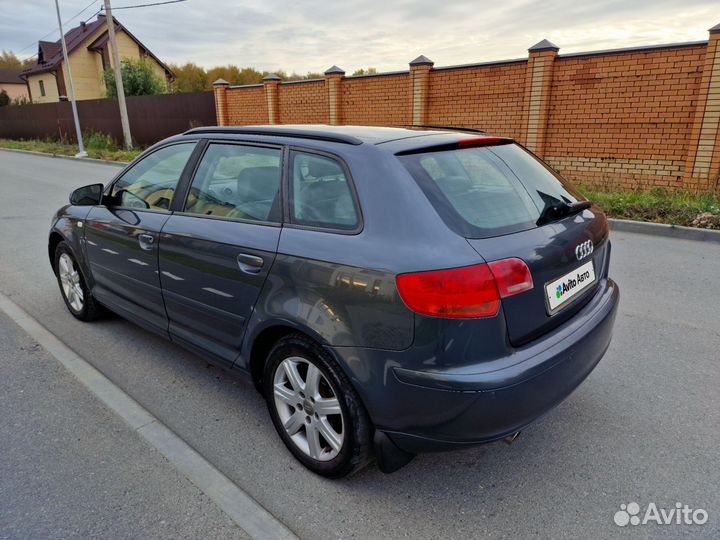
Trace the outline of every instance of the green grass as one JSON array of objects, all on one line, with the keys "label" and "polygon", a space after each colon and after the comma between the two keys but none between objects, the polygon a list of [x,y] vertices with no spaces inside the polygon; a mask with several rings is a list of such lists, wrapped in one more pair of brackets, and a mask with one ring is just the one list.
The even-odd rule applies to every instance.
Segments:
[{"label": "green grass", "polygon": [[[131,150],[129,151],[118,148],[111,138],[102,134],[85,134],[84,139],[88,156],[91,158],[125,162],[130,162],[141,153],[141,150]],[[73,156],[78,153],[78,146],[49,140],[20,140],[0,139],[0,148],[16,149],[48,153],[56,155],[62,155]]]},{"label": "green grass", "polygon": [[614,218],[663,223],[687,226],[698,226],[706,228],[720,229],[720,197],[716,194],[699,194],[686,191],[657,189],[646,191],[606,191],[580,186],[580,191],[590,200],[596,203],[603,208],[609,217]]}]

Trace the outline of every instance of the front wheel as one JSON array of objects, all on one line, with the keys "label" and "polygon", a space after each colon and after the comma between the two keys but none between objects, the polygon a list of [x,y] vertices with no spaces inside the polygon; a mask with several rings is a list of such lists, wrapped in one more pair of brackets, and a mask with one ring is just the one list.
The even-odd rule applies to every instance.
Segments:
[{"label": "front wheel", "polygon": [[268,408],[274,424],[282,440],[295,457],[309,469],[321,475],[331,478],[339,478],[359,470],[369,462],[372,428],[366,412],[358,396],[347,377],[324,348],[304,336],[296,334],[281,339],[271,350],[266,365],[263,382]]},{"label": "front wheel", "polygon": [[68,309],[74,317],[84,321],[91,321],[97,319],[100,315],[100,307],[96,302],[89,290],[75,258],[67,243],[63,241],[58,244],[55,253],[55,271],[63,298]]}]

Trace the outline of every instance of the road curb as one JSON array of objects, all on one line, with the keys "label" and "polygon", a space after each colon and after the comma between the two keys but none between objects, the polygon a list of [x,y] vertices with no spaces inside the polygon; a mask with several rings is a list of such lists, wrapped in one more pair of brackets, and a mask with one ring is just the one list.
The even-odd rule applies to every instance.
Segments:
[{"label": "road curb", "polygon": [[720,230],[705,229],[668,224],[645,222],[630,220],[608,219],[611,229],[618,231],[636,233],[680,239],[720,243]]},{"label": "road curb", "polygon": [[0,310],[16,323],[27,335],[47,351],[91,393],[128,424],[131,429],[168,460],[176,469],[210,498],[231,520],[254,540],[299,540],[294,533],[236,484],[156,417],[88,362],[74,351],[6,295],[0,292]]},{"label": "road curb", "polygon": [[124,167],[129,163],[110,160],[91,158],[77,158],[73,156],[69,156],[65,155],[19,149],[4,148],[0,147],[0,151],[4,151],[38,156],[71,160],[76,161],[80,161]]}]

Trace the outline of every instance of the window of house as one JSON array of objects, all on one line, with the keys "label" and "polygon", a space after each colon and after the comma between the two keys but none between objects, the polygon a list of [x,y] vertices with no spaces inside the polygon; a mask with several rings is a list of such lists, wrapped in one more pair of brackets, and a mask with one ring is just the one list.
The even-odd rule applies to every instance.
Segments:
[{"label": "window of house", "polygon": [[41,80],[39,82],[40,93],[42,97],[46,96],[45,85],[44,87],[44,82],[45,81]]}]

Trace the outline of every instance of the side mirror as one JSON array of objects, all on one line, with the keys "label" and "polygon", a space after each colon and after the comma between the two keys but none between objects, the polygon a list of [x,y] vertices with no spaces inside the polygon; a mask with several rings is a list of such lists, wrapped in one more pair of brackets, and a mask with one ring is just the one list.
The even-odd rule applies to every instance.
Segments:
[{"label": "side mirror", "polygon": [[71,193],[69,200],[72,205],[85,206],[99,205],[100,203],[104,186],[101,184],[93,184],[78,188]]}]

